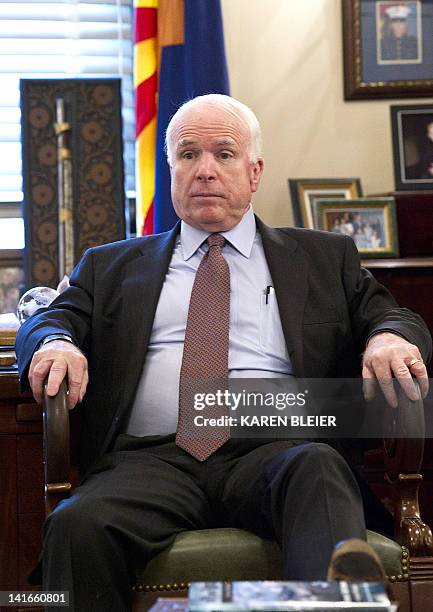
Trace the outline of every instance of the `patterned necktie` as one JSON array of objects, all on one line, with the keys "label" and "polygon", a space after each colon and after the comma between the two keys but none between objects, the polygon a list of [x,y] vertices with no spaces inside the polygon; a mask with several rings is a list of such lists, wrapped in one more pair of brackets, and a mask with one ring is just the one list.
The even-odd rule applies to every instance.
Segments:
[{"label": "patterned necktie", "polygon": [[[228,376],[229,324],[230,310],[230,274],[228,265],[221,252],[226,240],[219,234],[211,234],[207,240],[210,249],[203,257],[195,276],[189,307],[179,385],[179,418],[176,436],[176,444],[200,461],[204,461],[230,438],[230,428],[225,423],[228,410],[225,405],[206,406],[204,410],[198,411],[194,408],[194,394],[215,392],[223,386]],[[223,424],[198,426],[193,422],[196,416],[215,419],[222,417]]]}]

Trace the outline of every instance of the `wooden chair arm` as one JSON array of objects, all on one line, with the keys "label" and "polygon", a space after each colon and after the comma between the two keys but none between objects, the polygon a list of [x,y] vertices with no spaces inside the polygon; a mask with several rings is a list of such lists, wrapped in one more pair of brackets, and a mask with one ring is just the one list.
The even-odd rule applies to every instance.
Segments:
[{"label": "wooden chair arm", "polygon": [[396,383],[398,398],[398,406],[395,410],[387,406],[385,418],[385,429],[389,437],[384,439],[384,449],[385,477],[392,486],[394,499],[394,518],[395,522],[394,535],[397,541],[408,548],[411,556],[418,557],[433,557],[433,539],[430,527],[423,522],[420,516],[418,494],[422,476],[420,472],[423,460],[425,439],[425,424],[424,407],[418,383],[414,381],[418,391],[418,399],[414,401],[409,400],[401,388]]},{"label": "wooden chair arm", "polygon": [[44,464],[45,476],[45,500],[47,515],[51,512],[60,500],[67,496],[71,488],[70,477],[70,444],[69,411],[67,403],[67,383],[63,381],[57,395],[53,397],[48,396],[45,383],[44,388],[43,417]]},{"label": "wooden chair arm", "polygon": [[385,416],[385,429],[387,436],[384,440],[385,466],[387,477],[390,482],[396,481],[400,474],[418,473],[421,469],[424,452],[425,428],[424,406],[418,382],[414,381],[418,394],[418,399],[414,401],[410,400],[399,385],[395,384],[398,400],[398,406],[395,410],[387,405]]}]

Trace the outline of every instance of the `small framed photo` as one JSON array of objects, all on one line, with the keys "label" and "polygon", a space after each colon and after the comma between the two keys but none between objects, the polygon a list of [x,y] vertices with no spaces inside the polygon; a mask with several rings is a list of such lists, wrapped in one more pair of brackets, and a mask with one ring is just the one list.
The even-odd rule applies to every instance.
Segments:
[{"label": "small framed photo", "polygon": [[12,251],[6,251],[0,262],[0,314],[11,313],[15,313],[23,286],[23,271],[21,257],[17,255]]},{"label": "small framed photo", "polygon": [[391,106],[391,114],[395,181],[397,190],[418,190],[433,189],[433,104],[431,105],[405,105]]},{"label": "small framed photo", "polygon": [[345,93],[345,100],[377,98],[430,97],[433,84],[433,3],[429,0],[343,0],[343,18]]},{"label": "small framed photo", "polygon": [[317,204],[319,227],[324,230],[347,235],[353,238],[359,251],[363,258],[372,257],[376,258],[383,257],[397,257],[399,253],[398,248],[398,243],[395,202],[393,198],[359,198],[346,202],[337,199],[322,199]]},{"label": "small framed photo", "polygon": [[289,188],[291,196],[293,213],[295,225],[299,227],[312,228],[318,228],[317,211],[316,203],[320,199],[326,198],[341,199],[350,199],[362,196],[361,182],[359,178],[302,178],[298,179],[289,179]]}]

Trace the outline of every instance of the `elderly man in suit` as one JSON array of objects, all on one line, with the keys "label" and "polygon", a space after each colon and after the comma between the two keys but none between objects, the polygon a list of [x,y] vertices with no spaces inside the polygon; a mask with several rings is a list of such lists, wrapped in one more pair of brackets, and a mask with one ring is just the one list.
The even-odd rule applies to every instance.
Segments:
[{"label": "elderly man in suit", "polygon": [[347,463],[332,447],[322,443],[281,440],[228,439],[227,430],[217,435],[209,430],[191,431],[187,388],[191,380],[232,377],[351,377],[362,371],[367,382],[378,378],[391,404],[397,401],[390,383],[392,375],[398,376],[408,396],[414,397],[412,375],[418,377],[426,393],[425,360],[430,356],[430,337],[421,319],[405,309],[399,309],[390,295],[360,266],[356,249],[350,237],[294,228],[271,229],[253,215],[250,197],[258,189],[263,169],[259,123],[250,109],[228,96],[208,95],[190,100],[176,112],[167,130],[167,156],[171,171],[173,204],[181,221],[167,233],[101,246],[87,252],[72,274],[70,285],[51,305],[23,324],[16,343],[22,380],[28,379],[37,400],[41,400],[43,381],[48,377],[48,394],[55,394],[63,377],[68,379],[70,409],[82,401],[83,480],[70,499],[62,503],[46,522],[43,562],[44,589],[70,590],[74,610],[128,610],[136,566],[162,550],[183,530],[225,526],[244,527],[266,537],[276,538],[283,550],[285,577],[293,579],[324,579],[334,544],[349,537],[366,538],[363,511],[359,488]]}]

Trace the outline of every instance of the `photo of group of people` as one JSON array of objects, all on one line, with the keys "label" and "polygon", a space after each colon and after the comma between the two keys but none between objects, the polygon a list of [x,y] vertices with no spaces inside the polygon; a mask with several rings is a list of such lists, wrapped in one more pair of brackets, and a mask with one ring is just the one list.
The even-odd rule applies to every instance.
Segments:
[{"label": "photo of group of people", "polygon": [[346,235],[352,238],[363,257],[398,257],[397,219],[395,199],[391,197],[362,196],[361,182],[359,177],[328,177],[314,178],[289,179],[289,185],[295,226],[323,230]]},{"label": "photo of group of people", "polygon": [[398,256],[398,242],[397,238],[395,202],[393,198],[373,198],[369,197],[342,201],[329,199],[317,201],[317,211],[320,229],[348,236],[353,239],[360,253],[364,256],[371,257]]},{"label": "photo of group of people", "polygon": [[352,237],[356,244],[358,249],[377,249],[385,247],[384,231],[385,231],[383,220],[375,213],[371,211],[356,211],[340,213],[340,211],[336,212],[328,211],[327,214],[328,227],[332,232],[344,234]]}]

